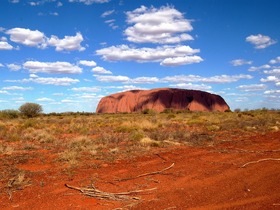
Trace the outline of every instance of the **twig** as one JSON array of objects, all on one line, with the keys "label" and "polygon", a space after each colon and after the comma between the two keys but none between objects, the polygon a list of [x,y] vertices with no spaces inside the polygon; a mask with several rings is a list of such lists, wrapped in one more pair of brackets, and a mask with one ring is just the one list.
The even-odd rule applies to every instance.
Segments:
[{"label": "twig", "polygon": [[126,192],[112,193],[108,192],[104,192],[97,189],[93,186],[91,187],[93,188],[82,188],[76,187],[66,184],[65,185],[65,186],[71,189],[77,190],[81,192],[83,194],[88,196],[97,198],[101,199],[120,200],[127,200],[131,199],[136,200],[140,200],[140,198],[138,197],[131,197],[127,195],[130,195],[145,192],[156,190],[158,188],[153,188],[141,190],[137,190]]},{"label": "twig", "polygon": [[261,159],[256,161],[252,161],[244,164],[240,167],[243,168],[248,165],[251,164],[262,162],[267,161],[280,161],[280,158],[268,158],[264,159]]},{"label": "twig", "polygon": [[165,161],[168,161],[163,157],[159,155],[161,154],[156,153],[155,155],[159,157],[161,159]]},{"label": "twig", "polygon": [[174,165],[176,163],[172,163],[170,166],[159,171],[150,172],[150,173],[141,174],[135,177],[125,178],[121,179],[117,179],[117,181],[125,181],[135,179],[146,176],[152,175],[159,174],[167,170],[171,169]]}]

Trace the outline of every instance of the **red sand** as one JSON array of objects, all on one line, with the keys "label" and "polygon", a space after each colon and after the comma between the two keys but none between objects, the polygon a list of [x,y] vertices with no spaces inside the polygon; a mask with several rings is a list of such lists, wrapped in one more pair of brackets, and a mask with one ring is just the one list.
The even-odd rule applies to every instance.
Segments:
[{"label": "red sand", "polygon": [[[225,142],[217,146],[204,148],[183,146],[170,148],[155,148],[147,155],[125,160],[120,160],[113,162],[106,162],[90,160],[80,163],[78,168],[67,168],[59,162],[55,162],[50,153],[37,151],[30,151],[31,159],[25,163],[17,164],[17,168],[26,171],[26,175],[33,183],[23,189],[12,192],[10,200],[6,188],[2,188],[8,183],[1,183],[0,200],[0,209],[66,209],[112,209],[116,208],[123,209],[199,209],[280,209],[280,161],[270,160],[253,163],[241,168],[243,164],[253,161],[270,158],[280,159],[280,132],[273,132],[262,135],[241,137],[229,142]],[[93,184],[100,190],[110,192],[119,192],[145,189],[157,187],[155,191],[134,195],[142,198],[137,201],[133,200],[125,201],[100,200],[83,195],[77,191],[67,188],[65,184],[81,187],[85,187]],[[174,162],[174,167],[162,173],[135,178],[139,175],[161,170],[171,165]],[[119,178],[135,177],[126,181],[115,181]],[[5,166],[1,162],[0,169],[4,170]]]}]

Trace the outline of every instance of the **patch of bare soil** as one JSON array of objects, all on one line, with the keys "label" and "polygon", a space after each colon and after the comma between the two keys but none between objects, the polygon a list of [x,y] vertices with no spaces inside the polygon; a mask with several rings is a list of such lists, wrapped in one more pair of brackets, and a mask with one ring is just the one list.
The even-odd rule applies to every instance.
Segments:
[{"label": "patch of bare soil", "polygon": [[[280,131],[263,134],[255,134],[236,137],[226,141],[220,139],[220,143],[214,146],[200,147],[178,146],[163,148],[154,148],[147,154],[124,160],[117,159],[107,162],[99,160],[89,160],[85,158],[78,166],[68,167],[57,161],[51,152],[35,150],[9,158],[9,154],[2,155],[0,166],[1,172],[0,176],[5,177],[7,172],[14,176],[9,180],[0,179],[0,209],[124,209],[232,209],[280,209]],[[120,196],[120,192],[127,193]],[[66,187],[65,183],[73,188]]]}]

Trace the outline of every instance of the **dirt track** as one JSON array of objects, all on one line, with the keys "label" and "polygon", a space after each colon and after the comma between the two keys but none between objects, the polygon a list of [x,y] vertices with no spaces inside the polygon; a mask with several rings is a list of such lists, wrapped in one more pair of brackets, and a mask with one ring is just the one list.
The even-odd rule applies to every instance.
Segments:
[{"label": "dirt track", "polygon": [[[226,141],[214,147],[192,147],[184,146],[168,148],[155,148],[147,155],[127,160],[116,160],[112,162],[85,162],[73,170],[67,169],[58,162],[46,161],[52,159],[47,151],[35,151],[41,154],[28,154],[33,157],[27,163],[19,164],[15,167],[30,172],[25,175],[32,181],[30,186],[26,185],[24,188],[9,192],[6,188],[0,192],[0,209],[123,209],[280,209],[280,190],[279,186],[280,180],[280,153],[280,131],[265,134],[240,137],[230,141]],[[153,191],[132,195],[142,198],[138,200],[125,200],[121,201],[101,200],[83,195],[79,192],[65,187],[65,183],[82,188],[92,184],[100,190],[110,192],[128,192],[134,190],[140,190],[152,188],[157,188]],[[173,167],[161,173],[148,175],[137,178],[138,175],[159,171],[173,164]],[[0,164],[2,169],[7,166],[7,162]],[[124,178],[132,178],[125,181],[118,181]],[[248,162],[261,160],[260,162]],[[242,168],[245,163],[249,164]],[[268,160],[262,159],[273,158]]]}]

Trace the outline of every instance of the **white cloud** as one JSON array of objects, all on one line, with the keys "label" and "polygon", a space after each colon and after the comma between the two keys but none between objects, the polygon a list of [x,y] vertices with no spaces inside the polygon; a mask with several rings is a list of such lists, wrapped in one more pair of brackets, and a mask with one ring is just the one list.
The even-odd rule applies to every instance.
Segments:
[{"label": "white cloud", "polygon": [[[193,82],[212,83],[217,84],[230,83],[238,81],[242,79],[250,79],[254,78],[250,75],[245,75],[242,74],[238,75],[221,75],[210,77],[204,77],[197,75],[182,75],[168,76],[163,78],[151,77],[144,77],[130,78],[126,76],[108,76],[94,75],[98,81],[103,82],[119,82],[129,84],[144,84],[165,83],[182,83],[182,87],[183,85],[187,85],[183,83],[188,83],[192,84]],[[204,85],[200,85],[200,87],[204,87],[204,89],[210,88],[210,86],[207,86],[203,84]]]},{"label": "white cloud", "polygon": [[27,46],[34,47],[42,48],[42,49],[46,48],[47,44],[46,43],[46,39],[45,34],[37,30],[33,30],[22,28],[12,28],[14,29],[7,30],[6,33],[10,35],[10,40],[14,42],[22,44]]},{"label": "white cloud", "polygon": [[30,73],[58,73],[73,74],[82,73],[82,69],[79,67],[67,62],[46,62],[32,61],[28,61],[23,64],[23,66],[24,68],[29,70]]},{"label": "white cloud", "polygon": [[72,91],[79,92],[99,92],[101,89],[98,87],[79,87],[77,88],[71,88]]},{"label": "white cloud", "polygon": [[7,42],[5,41],[0,41],[0,50],[12,50],[13,48],[14,47]]},{"label": "white cloud", "polygon": [[74,3],[72,2],[84,3],[86,5],[90,5],[94,3],[106,3],[110,1],[111,0],[69,0],[69,2]]},{"label": "white cloud", "polygon": [[33,88],[32,87],[28,87],[14,86],[9,86],[7,87],[3,87],[2,90],[14,90],[19,91],[32,90]]},{"label": "white cloud", "polygon": [[79,103],[79,101],[77,101],[70,99],[65,99],[61,100],[61,103],[70,103],[71,104],[75,103]]},{"label": "white cloud", "polygon": [[261,80],[259,81],[264,82],[276,82],[274,83],[279,82],[280,82],[280,79],[276,76],[268,76],[268,77],[264,79],[265,78],[261,78]]},{"label": "white cloud", "polygon": [[268,87],[266,85],[262,84],[253,84],[249,85],[241,85],[236,88],[242,91],[248,92],[255,91],[259,91],[264,90]]},{"label": "white cloud", "polygon": [[29,77],[32,78],[37,78],[39,76],[35,74],[30,74]]},{"label": "white cloud", "polygon": [[269,91],[265,91],[264,94],[280,94],[280,90],[267,90]]},{"label": "white cloud", "polygon": [[21,1],[19,0],[9,0],[9,2],[14,3],[19,3]]},{"label": "white cloud", "polygon": [[112,72],[103,68],[103,67],[98,66],[93,68],[92,67],[92,72],[94,72],[96,74],[112,74]]},{"label": "white cloud", "polygon": [[115,19],[109,19],[111,20],[107,20],[104,22],[110,26],[108,27],[111,27],[113,29],[117,29],[118,27],[119,26],[115,25]]},{"label": "white cloud", "polygon": [[269,71],[265,70],[264,73],[266,74],[279,75],[280,75],[280,67],[273,69]]},{"label": "white cloud", "polygon": [[186,83],[178,83],[180,84],[169,85],[172,87],[178,88],[189,89],[204,90],[208,90],[212,89],[212,87],[204,84],[200,84]]},{"label": "white cloud", "polygon": [[[9,92],[4,90],[0,90],[0,94],[10,95],[9,94]],[[0,101],[1,101],[1,100],[0,99]]]},{"label": "white cloud", "polygon": [[59,13],[57,12],[51,12],[48,14],[55,16],[59,16]]},{"label": "white cloud", "polygon": [[215,84],[224,83],[230,83],[235,82],[241,79],[250,79],[254,78],[250,75],[245,75],[241,74],[239,75],[221,75],[209,77],[202,77],[198,75],[182,75],[168,76],[161,79],[160,81],[165,82],[171,82],[176,83],[180,82],[181,83],[190,82],[194,82],[213,83],[217,83]]},{"label": "white cloud", "polygon": [[160,65],[167,66],[172,66],[185,65],[189,64],[198,63],[202,62],[203,60],[200,56],[196,56],[197,55],[193,56],[187,56],[181,57],[167,58],[163,60],[160,64]]},{"label": "white cloud", "polygon": [[278,42],[277,41],[272,39],[268,36],[262,35],[263,34],[260,34],[256,35],[251,35],[247,37],[246,36],[246,41],[251,43],[251,44],[255,45],[255,48],[258,49],[263,49],[269,47],[269,46],[274,44]]},{"label": "white cloud", "polygon": [[265,77],[267,78],[261,78],[261,80],[259,81],[264,82],[270,82],[275,83],[275,86],[279,87],[280,85],[280,69],[276,69],[269,71],[265,71],[266,74],[273,74],[270,76]]},{"label": "white cloud", "polygon": [[170,6],[165,6],[158,9],[153,7],[149,8],[142,6],[134,10],[126,13],[127,17],[127,22],[130,24],[135,24],[132,26],[127,28],[124,32],[127,37],[128,41],[139,43],[159,43],[163,44],[172,43],[178,43],[182,41],[193,40],[193,37],[190,35],[185,33],[193,30],[190,20],[185,19],[182,13]]},{"label": "white cloud", "polygon": [[243,59],[235,59],[237,60],[232,60],[230,63],[234,66],[251,65],[253,62],[252,61],[248,61]]},{"label": "white cloud", "polygon": [[81,94],[83,95],[78,95],[76,96],[82,99],[96,99],[99,97],[95,95],[97,94]]},{"label": "white cloud", "polygon": [[5,80],[5,82],[25,83],[27,83],[32,82],[45,85],[68,86],[79,82],[79,80],[78,79],[74,79],[67,77],[58,78],[54,77],[38,77],[32,78],[31,76],[31,78],[19,80]]},{"label": "white cloud", "polygon": [[124,85],[122,86],[109,86],[106,88],[115,89],[123,89],[121,90],[119,91],[132,90],[143,90],[148,88],[145,88],[133,85]]},{"label": "white cloud", "polygon": [[94,75],[98,81],[103,82],[127,82],[131,79],[129,77],[125,76],[108,76],[98,75]]},{"label": "white cloud", "polygon": [[[126,61],[147,62],[162,62],[166,59],[174,59],[172,65],[175,65],[176,61],[183,64],[182,60],[186,62],[187,59],[180,59],[180,57],[185,57],[200,52],[200,49],[192,49],[191,47],[183,45],[171,46],[161,46],[154,48],[132,48],[126,45],[120,45],[118,46],[113,46],[101,49],[96,51],[97,54],[102,56],[103,59],[109,61],[117,61],[121,60]],[[199,59],[198,57],[192,60],[196,63]],[[174,58],[179,57],[178,60]],[[188,60],[189,64],[191,59]],[[168,60],[164,62],[168,63]]]},{"label": "white cloud", "polygon": [[269,61],[270,64],[273,64],[280,63],[280,56],[276,57],[276,58]]},{"label": "white cloud", "polygon": [[0,62],[0,67],[4,67],[5,66],[1,63]]},{"label": "white cloud", "polygon": [[110,10],[103,12],[101,16],[102,17],[104,18],[114,13],[116,11],[114,10]]},{"label": "white cloud", "polygon": [[44,97],[36,99],[36,101],[43,102],[54,102],[55,100],[50,98]]},{"label": "white cloud", "polygon": [[[84,49],[86,48],[81,46],[81,42],[83,41],[83,37],[81,33],[77,32],[75,36],[64,36],[64,38],[60,40],[57,36],[53,35],[49,38],[44,35],[44,33],[37,30],[32,30],[24,28],[13,28],[8,30],[4,33],[10,35],[10,40],[14,42],[18,43],[31,47],[36,47],[41,49],[45,49],[46,47],[51,46],[55,47],[56,51],[71,51],[76,50],[81,51],[86,50]],[[11,46],[6,45],[9,44],[2,40],[2,47],[11,48]],[[58,13],[51,13],[51,15],[58,15]],[[0,50],[1,48],[1,41],[0,43]]]},{"label": "white cloud", "polygon": [[50,39],[48,39],[48,43],[50,46],[54,46],[56,49],[56,51],[65,51],[63,50],[71,51],[75,50],[84,51],[85,49],[86,48],[81,46],[81,42],[83,41],[83,37],[81,33],[79,32],[75,34],[77,35],[75,36],[66,36],[62,39],[60,39],[56,36],[52,35]]},{"label": "white cloud", "polygon": [[81,60],[80,59],[79,64],[82,65],[90,67],[93,67],[97,65],[96,62],[92,61],[85,60]]},{"label": "white cloud", "polygon": [[257,71],[263,69],[267,69],[271,68],[271,66],[267,64],[257,67],[253,66],[248,69],[248,71]]},{"label": "white cloud", "polygon": [[21,69],[21,66],[16,64],[7,64],[7,66],[10,70],[15,71],[17,71]]}]

